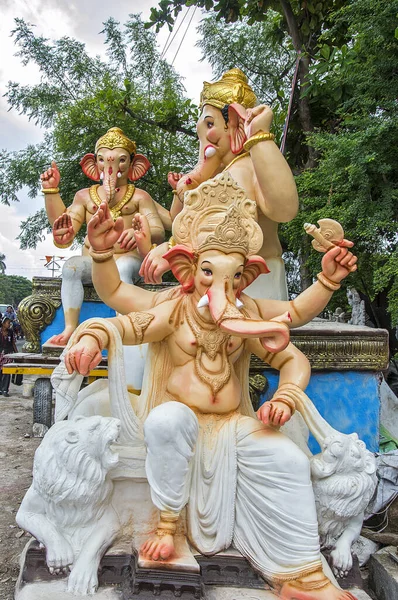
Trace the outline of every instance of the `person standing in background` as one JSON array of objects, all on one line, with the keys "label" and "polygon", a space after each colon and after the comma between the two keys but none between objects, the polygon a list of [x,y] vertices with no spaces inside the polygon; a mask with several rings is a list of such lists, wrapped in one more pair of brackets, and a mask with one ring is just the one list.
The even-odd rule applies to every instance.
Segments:
[{"label": "person standing in background", "polygon": [[15,341],[15,336],[12,328],[11,321],[8,317],[5,317],[1,325],[0,334],[0,367],[1,371],[0,388],[0,395],[7,397],[9,396],[9,389],[11,378],[11,374],[4,374],[2,371],[4,365],[11,361],[5,355],[17,352],[17,349]]}]

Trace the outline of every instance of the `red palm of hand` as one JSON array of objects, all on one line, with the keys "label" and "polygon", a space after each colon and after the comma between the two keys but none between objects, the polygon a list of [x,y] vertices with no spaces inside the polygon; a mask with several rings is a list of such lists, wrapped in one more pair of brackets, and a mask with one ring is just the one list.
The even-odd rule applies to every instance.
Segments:
[{"label": "red palm of hand", "polygon": [[113,220],[107,202],[102,202],[97,211],[90,220],[87,227],[87,233],[90,244],[93,250],[100,252],[112,248],[118,241],[123,231],[124,227],[123,217],[120,217],[114,221]]},{"label": "red palm of hand", "polygon": [[74,238],[75,234],[72,223],[72,218],[66,213],[64,213],[54,221],[53,228],[53,234],[54,242],[60,246],[67,245],[71,244]]}]

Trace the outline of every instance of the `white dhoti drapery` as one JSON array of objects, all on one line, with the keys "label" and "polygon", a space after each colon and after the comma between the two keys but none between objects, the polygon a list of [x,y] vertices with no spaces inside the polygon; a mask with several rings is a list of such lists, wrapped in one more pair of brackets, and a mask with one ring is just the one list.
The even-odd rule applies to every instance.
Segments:
[{"label": "white dhoti drapery", "polygon": [[194,413],[189,407],[177,402],[167,402],[151,410],[144,426],[147,449],[146,470],[154,504],[161,510],[179,513],[187,503],[188,535],[191,543],[203,554],[213,554],[234,545],[268,580],[275,582],[292,579],[321,566],[317,519],[308,458],[290,439],[255,419],[235,412],[224,415]]}]

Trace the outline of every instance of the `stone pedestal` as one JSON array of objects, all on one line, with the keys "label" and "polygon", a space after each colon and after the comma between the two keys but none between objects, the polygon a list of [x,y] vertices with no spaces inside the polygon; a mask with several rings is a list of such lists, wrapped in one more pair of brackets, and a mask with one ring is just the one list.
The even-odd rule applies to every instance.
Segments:
[{"label": "stone pedestal", "polygon": [[372,555],[368,564],[369,570],[369,587],[375,594],[378,600],[393,600],[398,599],[398,555],[396,546],[387,546]]}]

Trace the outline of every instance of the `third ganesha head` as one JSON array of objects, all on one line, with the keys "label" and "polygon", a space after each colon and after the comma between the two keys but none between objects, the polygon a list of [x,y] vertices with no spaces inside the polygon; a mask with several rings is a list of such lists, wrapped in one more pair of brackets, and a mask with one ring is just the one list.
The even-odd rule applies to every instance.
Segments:
[{"label": "third ganesha head", "polygon": [[197,131],[200,143],[198,163],[190,173],[180,179],[177,188],[181,201],[185,191],[196,187],[201,183],[215,176],[225,168],[235,155],[242,153],[244,143],[247,139],[244,128],[247,109],[252,108],[257,104],[257,98],[248,83],[247,78],[240,69],[235,68],[226,72],[219,81],[211,83],[205,82],[201,95],[200,104],[202,111],[197,124]]},{"label": "third ganesha head", "polygon": [[[195,303],[201,298],[198,307],[208,306],[211,317],[220,328],[233,334],[259,337],[264,347],[273,352],[283,349],[288,344],[289,336],[287,327],[281,323],[274,323],[271,329],[269,323],[253,320],[243,316],[239,299],[241,292],[261,274],[269,272],[264,259],[256,254],[262,246],[263,236],[261,229],[257,222],[257,210],[255,202],[247,198],[244,190],[226,172],[204,183],[186,195],[183,209],[173,222],[173,236],[176,243],[164,256],[186,293],[194,293]],[[271,330],[273,339],[268,339]]]},{"label": "third ganesha head", "polygon": [[122,185],[127,183],[127,180],[135,181],[142,177],[147,172],[150,167],[148,159],[144,156],[136,153],[136,144],[125,135],[121,129],[117,127],[113,127],[97,140],[95,147],[95,154],[87,154],[81,159],[80,164],[84,173],[91,179],[95,181],[103,180],[106,177],[110,177]]}]

